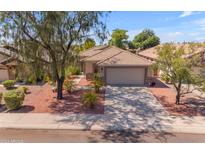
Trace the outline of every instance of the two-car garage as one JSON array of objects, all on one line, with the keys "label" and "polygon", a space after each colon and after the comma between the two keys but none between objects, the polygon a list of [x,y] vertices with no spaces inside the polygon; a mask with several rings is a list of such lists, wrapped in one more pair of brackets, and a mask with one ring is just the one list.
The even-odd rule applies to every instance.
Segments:
[{"label": "two-car garage", "polygon": [[97,52],[97,54],[95,50],[90,50],[83,52],[85,53],[83,54],[88,56],[80,61],[85,64],[87,63],[91,63],[91,61],[94,65],[95,69],[89,65],[84,69],[84,72],[87,76],[88,72],[93,74],[98,72],[103,79],[107,85],[144,85],[146,82],[147,77],[149,68],[152,64],[152,62],[144,58],[130,52],[131,51],[124,50],[114,46],[110,46]]},{"label": "two-car garage", "polygon": [[105,68],[105,78],[106,84],[113,84],[130,85],[143,85],[145,83],[146,73],[146,67],[109,67]]}]

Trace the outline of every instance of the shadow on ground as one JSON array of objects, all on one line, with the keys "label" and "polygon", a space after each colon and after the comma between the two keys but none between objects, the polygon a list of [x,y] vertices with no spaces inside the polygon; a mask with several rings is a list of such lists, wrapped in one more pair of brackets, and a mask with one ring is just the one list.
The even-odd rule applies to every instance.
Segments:
[{"label": "shadow on ground", "polygon": [[[150,142],[154,143],[163,142],[163,143],[168,141],[168,138],[176,136],[174,134],[165,132],[156,133],[145,131],[132,131],[127,130],[125,131],[96,131],[92,133],[93,135],[98,136],[99,136],[101,142],[106,141],[104,142],[122,143],[145,143]],[[95,137],[91,137],[88,139],[92,142],[100,142],[94,138]]]},{"label": "shadow on ground", "polygon": [[168,129],[172,129],[168,125],[164,125],[164,122],[172,124],[173,120],[169,117],[167,113],[161,105],[162,104],[158,103],[154,96],[145,89],[147,88],[140,87],[142,88],[136,87],[109,87],[106,89],[105,104],[105,108],[104,115],[97,115],[87,114],[89,115],[82,114],[78,114],[70,115],[66,117],[60,118],[57,121],[63,124],[69,123],[72,124],[77,124],[83,126],[88,130],[93,130],[100,129],[113,131],[111,130],[120,130],[118,131],[127,130],[148,130],[154,132],[163,132]]},{"label": "shadow on ground", "polygon": [[0,105],[0,113],[27,113],[31,112],[36,108],[34,106],[26,105],[24,105],[18,109],[14,110],[8,110],[5,105]]}]

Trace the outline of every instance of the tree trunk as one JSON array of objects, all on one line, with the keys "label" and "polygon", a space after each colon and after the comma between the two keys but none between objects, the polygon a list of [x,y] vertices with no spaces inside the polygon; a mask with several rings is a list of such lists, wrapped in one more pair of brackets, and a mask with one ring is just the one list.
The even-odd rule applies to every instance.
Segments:
[{"label": "tree trunk", "polygon": [[180,96],[181,98],[180,94],[179,90],[178,92],[177,90],[176,100],[176,104],[179,105],[180,101]]},{"label": "tree trunk", "polygon": [[181,79],[178,84],[178,86],[175,86],[176,88],[177,93],[176,98],[176,102],[175,102],[178,106],[180,104],[181,92],[181,88],[182,84]]},{"label": "tree trunk", "polygon": [[60,77],[62,78],[57,79],[57,99],[62,99],[63,97],[63,95],[62,90],[63,92],[63,87],[64,77]]}]

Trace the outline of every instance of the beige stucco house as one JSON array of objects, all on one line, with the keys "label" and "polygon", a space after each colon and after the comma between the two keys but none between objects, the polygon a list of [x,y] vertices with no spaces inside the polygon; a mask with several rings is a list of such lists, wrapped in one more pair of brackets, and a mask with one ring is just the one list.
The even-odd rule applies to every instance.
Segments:
[{"label": "beige stucco house", "polygon": [[130,52],[126,50],[124,50],[114,46],[99,46],[90,49],[81,53],[80,56],[81,68],[87,78],[92,78],[93,74],[95,73],[99,73],[107,85],[108,84],[121,84],[138,85],[142,85],[146,83],[147,78],[149,75],[150,66],[152,65],[152,62],[144,58]]},{"label": "beige stucco house", "polygon": [[5,80],[12,79],[12,80],[15,79],[16,72],[17,60],[17,59],[14,53],[11,53],[13,52],[3,47],[0,47],[0,82]]},{"label": "beige stucco house", "polygon": [[[200,73],[201,67],[200,67],[201,65],[205,65],[205,47],[200,45],[192,45],[188,43],[178,43],[176,44],[172,44],[177,48],[183,48],[185,52],[185,55],[184,53],[183,58],[191,58],[195,55],[197,55],[199,56],[198,63],[200,65],[196,67],[195,66],[193,71],[196,73]],[[157,49],[160,45],[154,47],[147,49],[146,49],[138,53],[138,55],[142,57],[147,59],[148,60],[153,62],[157,61],[158,58]],[[157,72],[153,72],[154,76],[159,76],[163,73],[159,70],[155,71]]]}]

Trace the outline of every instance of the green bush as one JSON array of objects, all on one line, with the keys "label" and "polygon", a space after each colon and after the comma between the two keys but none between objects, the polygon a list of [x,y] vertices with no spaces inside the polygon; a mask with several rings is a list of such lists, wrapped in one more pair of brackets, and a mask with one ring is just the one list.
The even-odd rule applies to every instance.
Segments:
[{"label": "green bush", "polygon": [[3,94],[3,99],[4,97],[5,104],[7,108],[7,109],[12,110],[20,108],[20,107],[23,103],[24,99],[25,96],[23,92],[18,90],[13,90],[6,92]]},{"label": "green bush", "polygon": [[66,74],[67,76],[74,75],[80,75],[80,68],[77,66],[76,66],[72,65],[74,66],[69,66],[66,70]]},{"label": "green bush", "polygon": [[3,96],[3,93],[0,92],[0,105],[2,100]]},{"label": "green bush", "polygon": [[82,102],[85,107],[92,108],[94,107],[97,101],[97,95],[96,94],[92,92],[88,92],[88,93],[83,94],[82,98]]},{"label": "green bush", "polygon": [[92,82],[94,86],[95,92],[98,93],[99,92],[101,87],[103,86],[103,82],[100,76],[98,75],[100,74],[96,74],[95,73],[94,78]]},{"label": "green bush", "polygon": [[3,82],[2,81],[3,86],[7,89],[10,89],[14,87],[15,83],[15,81],[13,80],[7,80]]},{"label": "green bush", "polygon": [[162,74],[161,77],[161,79],[167,83],[171,82],[170,81],[170,77],[168,75],[164,74]]},{"label": "green bush", "polygon": [[33,75],[31,75],[28,77],[27,78],[25,81],[27,84],[35,84],[37,80],[35,76]]},{"label": "green bush", "polygon": [[75,88],[74,81],[69,79],[68,79],[64,81],[64,89],[68,92],[73,92],[73,91]]},{"label": "green bush", "polygon": [[50,83],[51,81],[50,77],[48,77],[50,76],[45,74],[43,79],[45,83],[46,82]]},{"label": "green bush", "polygon": [[19,90],[23,92],[25,94],[28,92],[29,88],[24,86],[22,87],[18,87],[17,91],[18,90]]},{"label": "green bush", "polygon": [[205,82],[203,82],[201,88],[201,90],[205,92]]}]

